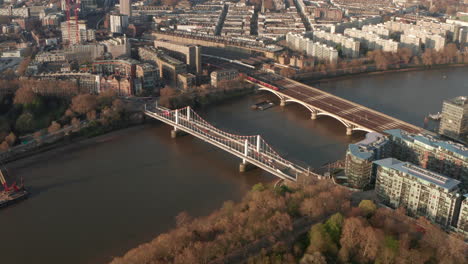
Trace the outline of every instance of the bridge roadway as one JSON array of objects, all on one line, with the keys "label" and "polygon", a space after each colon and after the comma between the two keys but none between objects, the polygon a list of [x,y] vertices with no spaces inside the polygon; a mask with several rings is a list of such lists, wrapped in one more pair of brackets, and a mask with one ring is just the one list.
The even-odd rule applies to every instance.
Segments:
[{"label": "bridge roadway", "polygon": [[[265,73],[248,68],[232,63],[223,58],[214,56],[205,56],[204,61],[222,68],[235,68],[250,77],[255,79],[251,82],[259,86],[259,90],[264,90],[272,93],[279,98],[282,106],[288,103],[297,103],[302,105],[311,112],[311,119],[315,119],[320,116],[329,116],[341,122],[346,128],[346,134],[351,135],[353,131],[358,130],[369,132],[381,132],[391,129],[402,129],[411,133],[421,133],[423,129],[403,121],[377,111],[358,104],[339,97],[321,90],[272,73]],[[277,90],[268,86],[273,86],[278,88]]]},{"label": "bridge roadway", "polygon": [[171,110],[155,105],[145,105],[145,114],[150,117],[154,118],[174,127],[174,130],[170,132],[173,137],[176,137],[177,132],[183,131],[234,155],[242,159],[240,166],[241,173],[250,164],[260,168],[282,179],[286,180],[297,181],[299,177],[306,177],[313,176],[316,178],[321,178],[321,176],[312,172],[311,171],[289,161],[284,159],[278,154],[262,139],[260,135],[250,136],[243,136],[230,134],[216,128],[204,120],[199,116],[189,107],[175,110]]}]

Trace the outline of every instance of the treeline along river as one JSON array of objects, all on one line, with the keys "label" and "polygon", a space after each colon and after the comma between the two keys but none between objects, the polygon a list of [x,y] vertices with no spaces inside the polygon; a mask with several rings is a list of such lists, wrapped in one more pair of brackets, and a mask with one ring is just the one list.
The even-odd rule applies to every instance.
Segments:
[{"label": "treeline along river", "polygon": [[[149,122],[143,126],[135,127],[73,144],[8,164],[9,173],[24,178],[32,193],[30,199],[9,208],[0,211],[0,255],[2,262],[19,264],[34,263],[63,264],[103,263],[175,226],[174,217],[183,210],[194,216],[207,215],[227,200],[239,200],[254,183],[275,181],[274,177],[259,170],[253,170],[243,174],[238,173],[238,159],[190,136],[170,139],[170,127],[158,122]],[[264,111],[251,111],[250,105],[266,98],[275,100],[271,95],[259,94],[225,102],[205,109],[197,109],[198,113],[215,126],[232,133],[250,135],[259,133],[285,158],[315,167],[343,158],[347,144],[361,139],[363,134],[357,133],[351,137],[345,136],[345,129],[340,123],[330,118],[322,117],[314,121],[310,120],[310,115],[301,105],[293,104],[282,108],[278,106]],[[325,90],[422,127],[424,115],[439,111],[443,99],[468,94],[467,68],[454,68],[443,70],[397,73],[361,77],[315,84]]]}]

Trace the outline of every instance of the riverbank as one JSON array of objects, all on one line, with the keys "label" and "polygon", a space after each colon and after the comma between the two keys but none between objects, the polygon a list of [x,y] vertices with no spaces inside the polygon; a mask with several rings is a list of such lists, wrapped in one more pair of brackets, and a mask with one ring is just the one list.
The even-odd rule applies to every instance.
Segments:
[{"label": "riverbank", "polygon": [[183,93],[171,96],[162,96],[159,101],[160,105],[168,108],[173,109],[181,108],[186,106],[190,106],[194,108],[201,107],[205,107],[222,103],[228,100],[241,97],[249,94],[253,94],[255,90],[255,87],[250,85],[239,89],[228,89],[216,90],[216,89],[205,91],[195,91]]},{"label": "riverbank", "polygon": [[468,67],[468,64],[464,63],[465,64],[450,64],[434,65],[429,67],[424,65],[418,66],[410,66],[403,68],[383,70],[370,71],[350,73],[343,74],[338,76],[322,77],[297,77],[292,78],[300,82],[309,83],[315,83],[333,81],[337,81],[361,77],[366,76],[370,76],[381,75],[389,73],[407,72],[420,71],[437,70],[449,68],[455,68]]},{"label": "riverbank", "polygon": [[[13,149],[3,153],[2,162],[7,163],[42,153],[55,148],[60,147],[86,139],[102,135],[119,130],[128,128],[133,126],[140,125],[145,122],[145,117],[138,112],[132,114],[139,114],[139,118],[130,118],[123,120],[116,120],[106,125],[104,125],[99,122],[91,121],[90,124],[78,131],[72,132],[69,134],[64,134],[53,139],[48,142],[35,142],[31,148],[27,149],[22,148],[17,151]],[[173,108],[180,108],[189,105],[193,107],[205,107],[222,103],[227,100],[238,98],[252,93],[256,90],[252,87],[244,87],[246,88],[228,90],[214,91],[204,94],[192,93],[188,98],[186,94],[181,94],[173,97],[167,102],[170,102]]]}]

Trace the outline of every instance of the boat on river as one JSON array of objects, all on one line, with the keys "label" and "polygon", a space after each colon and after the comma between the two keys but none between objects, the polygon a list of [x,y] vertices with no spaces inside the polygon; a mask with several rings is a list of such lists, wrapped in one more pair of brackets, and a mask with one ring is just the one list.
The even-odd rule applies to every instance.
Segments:
[{"label": "boat on river", "polygon": [[0,208],[3,208],[23,200],[27,198],[29,194],[27,190],[25,189],[24,184],[22,179],[21,178],[21,183],[22,184],[18,185],[14,181],[10,186],[6,179],[9,179],[5,176],[6,174],[6,170],[4,171],[1,167],[0,170],[0,182],[3,186],[3,190],[0,191]]},{"label": "boat on river", "polygon": [[274,103],[270,101],[264,101],[257,103],[253,105],[252,106],[251,108],[255,110],[265,110],[274,106]]},{"label": "boat on river", "polygon": [[439,111],[438,113],[434,114],[429,114],[428,117],[429,119],[436,120],[440,120],[442,115]]}]

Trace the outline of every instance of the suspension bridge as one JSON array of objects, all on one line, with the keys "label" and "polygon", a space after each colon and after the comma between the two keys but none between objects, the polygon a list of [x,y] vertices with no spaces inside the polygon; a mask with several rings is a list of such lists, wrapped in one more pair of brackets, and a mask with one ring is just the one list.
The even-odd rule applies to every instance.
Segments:
[{"label": "suspension bridge", "polygon": [[156,105],[145,105],[144,111],[145,115],[154,118],[172,126],[171,135],[174,139],[181,131],[192,135],[240,158],[242,162],[239,167],[240,171],[243,172],[250,166],[255,166],[264,170],[282,179],[286,180],[297,181],[299,177],[315,177],[320,179],[321,176],[310,171],[310,169],[302,167],[281,157],[260,135],[247,136],[232,134],[228,133],[217,128],[207,122],[188,106],[180,109],[172,110]]}]

